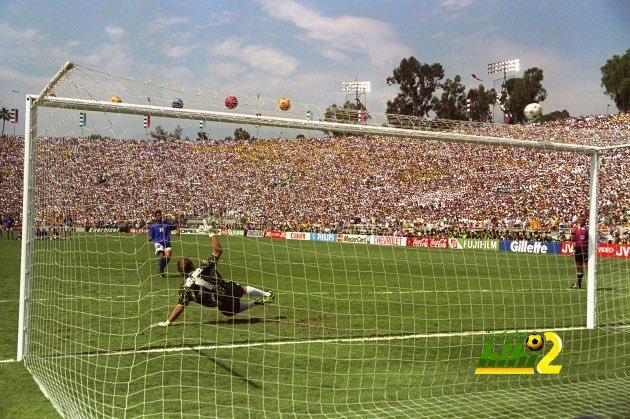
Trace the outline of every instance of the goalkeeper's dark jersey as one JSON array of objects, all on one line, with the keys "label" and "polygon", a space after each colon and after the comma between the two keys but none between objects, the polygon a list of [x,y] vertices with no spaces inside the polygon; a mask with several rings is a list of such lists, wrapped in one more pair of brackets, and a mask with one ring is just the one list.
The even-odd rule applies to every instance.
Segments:
[{"label": "goalkeeper's dark jersey", "polygon": [[206,267],[199,269],[188,276],[180,288],[179,295],[179,304],[187,306],[192,301],[207,307],[217,307],[217,286],[223,288],[224,282],[220,274],[216,269],[216,264],[218,260],[215,256],[211,256]]},{"label": "goalkeeper's dark jersey", "polygon": [[179,304],[186,306],[192,301],[207,307],[217,307],[224,314],[230,316],[240,312],[240,299],[245,293],[240,285],[231,281],[225,281],[216,269],[216,264],[219,259],[212,255],[207,262],[207,266],[202,269],[198,269],[189,276],[182,285],[179,292]]}]

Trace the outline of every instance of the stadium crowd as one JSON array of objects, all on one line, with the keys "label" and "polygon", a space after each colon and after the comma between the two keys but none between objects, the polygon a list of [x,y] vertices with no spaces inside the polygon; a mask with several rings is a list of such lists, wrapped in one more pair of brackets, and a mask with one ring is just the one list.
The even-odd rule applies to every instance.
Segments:
[{"label": "stadium crowd", "polygon": [[[443,236],[546,239],[573,225],[579,215],[585,214],[588,206],[589,156],[573,153],[462,144],[404,138],[369,136],[254,140],[164,141],[43,137],[37,148],[37,218],[43,226],[53,220],[60,226],[70,222],[76,226],[117,225],[124,223],[141,228],[157,207],[182,220],[213,214],[234,228],[373,233],[439,237]],[[492,130],[510,130],[513,138],[602,145],[627,143],[630,121],[628,114],[593,116],[549,123],[479,129],[461,128],[462,133],[481,135],[496,135]],[[630,241],[630,149],[606,151],[600,174],[600,226],[609,242]],[[5,136],[0,142],[0,217],[21,220],[23,138]]]}]

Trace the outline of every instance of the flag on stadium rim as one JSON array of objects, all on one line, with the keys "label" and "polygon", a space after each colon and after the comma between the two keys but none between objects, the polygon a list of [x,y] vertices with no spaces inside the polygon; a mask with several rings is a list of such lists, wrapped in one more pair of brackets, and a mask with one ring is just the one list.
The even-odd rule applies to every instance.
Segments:
[{"label": "flag on stadium rim", "polygon": [[470,75],[475,79],[479,81],[483,81],[483,80],[479,78],[478,78],[474,73]]}]

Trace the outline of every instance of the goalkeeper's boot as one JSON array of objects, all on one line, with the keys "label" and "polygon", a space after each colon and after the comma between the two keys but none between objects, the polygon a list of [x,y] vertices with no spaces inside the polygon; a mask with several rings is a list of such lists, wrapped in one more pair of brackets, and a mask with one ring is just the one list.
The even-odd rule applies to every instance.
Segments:
[{"label": "goalkeeper's boot", "polygon": [[570,287],[573,289],[581,289],[581,284],[577,283],[575,283]]},{"label": "goalkeeper's boot", "polygon": [[270,304],[274,302],[276,297],[274,292],[270,289],[266,289],[265,292],[269,293],[269,295],[260,299],[259,302],[263,304]]}]

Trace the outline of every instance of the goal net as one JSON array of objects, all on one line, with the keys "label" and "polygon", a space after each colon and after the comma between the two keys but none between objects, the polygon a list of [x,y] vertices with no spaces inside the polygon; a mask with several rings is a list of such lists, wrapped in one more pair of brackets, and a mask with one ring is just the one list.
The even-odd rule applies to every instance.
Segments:
[{"label": "goal net", "polygon": [[[60,414],[67,417],[206,416],[216,417],[275,416],[387,417],[392,416],[519,415],[542,400],[568,415],[615,415],[629,412],[630,306],[628,148],[621,147],[630,133],[628,115],[555,125],[499,126],[339,110],[291,101],[289,110],[281,99],[193,89],[126,78],[68,64],[39,95],[27,97],[20,341],[18,354]],[[201,227],[205,218],[218,230],[222,253],[216,268],[224,280],[261,290],[241,297],[242,304],[265,298],[267,288],[275,294],[275,301],[238,306],[232,316],[187,299],[182,314],[168,326],[160,326],[182,302],[178,260],[186,256],[198,267],[215,252],[216,242]],[[160,276],[159,248],[150,237],[156,209],[175,230],[170,238],[171,259]],[[581,290],[570,288],[577,280],[575,243],[570,233],[582,216],[590,228]],[[538,352],[526,346],[529,335],[541,335],[544,346]],[[562,370],[550,374],[543,361]]]}]

